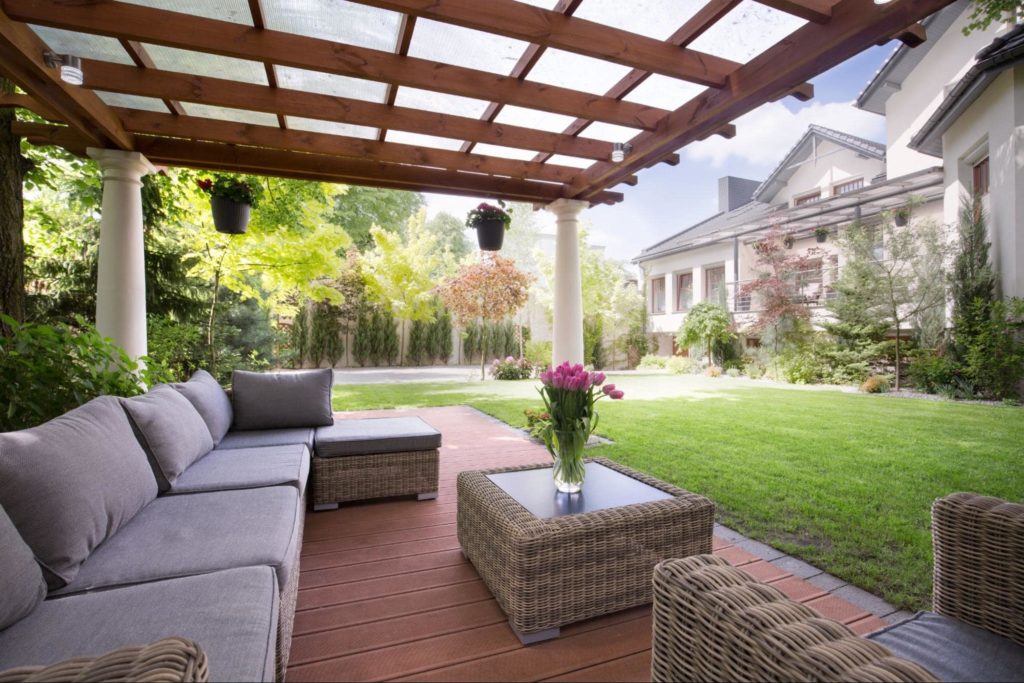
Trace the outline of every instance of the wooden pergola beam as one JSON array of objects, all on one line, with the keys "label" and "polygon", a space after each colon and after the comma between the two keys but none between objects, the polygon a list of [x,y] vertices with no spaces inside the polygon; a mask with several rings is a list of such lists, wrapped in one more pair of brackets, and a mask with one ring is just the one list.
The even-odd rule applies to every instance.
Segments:
[{"label": "wooden pergola beam", "polygon": [[668,111],[568,89],[508,77],[488,72],[397,55],[393,53],[276,31],[255,29],[244,25],[107,0],[96,0],[86,3],[76,0],[2,0],[5,11],[15,20],[71,30],[154,43],[172,47],[331,73],[510,104],[653,131]]},{"label": "wooden pergola beam", "polygon": [[28,110],[45,119],[57,122],[64,122],[63,117],[57,112],[45,104],[40,102],[30,95],[20,94],[0,94],[0,108],[20,108]]},{"label": "wooden pergola beam", "polygon": [[598,162],[579,175],[573,186],[574,198],[585,199],[593,193],[618,183],[620,177],[630,174],[661,158],[666,154],[712,133],[724,122],[734,120],[764,103],[855,55],[874,44],[879,36],[890,36],[952,3],[955,0],[899,0],[883,5],[876,5],[870,0],[840,0],[832,9],[832,20],[825,24],[809,23],[732,74],[730,90],[709,89],[671,114],[657,134],[641,133],[632,140],[633,150],[622,164]]},{"label": "wooden pergola beam", "polygon": [[89,140],[94,146],[113,147],[127,150],[133,147],[132,136],[124,130],[115,114],[93,92],[64,83],[60,78],[57,70],[46,66],[43,59],[47,46],[25,25],[12,21],[0,11],[0,61],[6,74],[32,97],[49,111],[65,121]]},{"label": "wooden pergola beam", "polygon": [[[396,45],[395,53],[403,57],[407,55],[415,28],[416,18],[407,15],[403,15],[399,29],[399,35]],[[392,107],[396,102],[398,87],[392,84],[388,84],[386,90],[385,104]],[[378,138],[379,142],[384,142],[387,134],[387,129],[383,127],[379,129]],[[257,2],[260,0],[249,0],[252,2]]]},{"label": "wooden pergola beam", "polygon": [[[254,28],[258,30],[265,29],[266,24],[261,2],[260,0],[248,0],[248,4]],[[275,68],[272,62],[264,61],[264,67],[269,86],[274,89],[279,85]],[[283,129],[287,127],[285,117],[279,113],[277,116],[279,127]]]},{"label": "wooden pergola beam", "polygon": [[[122,39],[120,42],[122,46],[138,68],[156,68],[155,64],[143,45],[139,42]],[[173,114],[180,115],[186,113],[180,103],[174,100],[166,99],[162,99],[164,103]]]},{"label": "wooden pergola beam", "polygon": [[85,87],[151,97],[170,97],[176,100],[225,107],[403,130],[417,133],[567,154],[592,159],[606,159],[611,150],[611,144],[593,140],[586,140],[520,127],[489,123],[475,119],[319,94],[157,70],[148,69],[84,59]]},{"label": "wooden pergola beam", "polygon": [[511,0],[487,0],[484,4],[478,0],[354,0],[359,3],[521,40],[647,71],[715,87],[723,87],[729,74],[740,65],[736,62],[685,48],[610,26]]},{"label": "wooden pergola beam", "polygon": [[799,17],[811,22],[822,24],[828,22],[832,16],[832,2],[825,0],[756,0],[761,4]]}]

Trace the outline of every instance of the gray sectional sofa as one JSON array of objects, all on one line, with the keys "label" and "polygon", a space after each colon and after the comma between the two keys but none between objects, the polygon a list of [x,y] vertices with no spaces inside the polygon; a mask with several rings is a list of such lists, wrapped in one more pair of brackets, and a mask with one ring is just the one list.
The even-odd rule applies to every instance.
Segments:
[{"label": "gray sectional sofa", "polygon": [[287,663],[297,593],[306,490],[315,427],[333,423],[330,405],[332,370],[289,373],[235,373],[230,397],[208,373],[200,372],[186,383],[160,386],[135,398],[100,397],[36,428],[0,435],[0,665],[0,670],[29,665],[46,665],[73,657],[100,655],[113,649],[177,635],[197,642],[208,656],[210,680],[257,681],[282,680]]}]

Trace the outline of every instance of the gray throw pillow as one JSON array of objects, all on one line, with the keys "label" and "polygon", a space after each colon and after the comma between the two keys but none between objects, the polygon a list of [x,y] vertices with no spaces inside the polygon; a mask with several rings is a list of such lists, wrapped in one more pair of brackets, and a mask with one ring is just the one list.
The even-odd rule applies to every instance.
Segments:
[{"label": "gray throw pillow", "polygon": [[48,584],[53,589],[62,587],[76,576],[80,565],[98,545],[111,536],[157,495],[157,484],[147,458],[117,397],[100,397],[42,425],[17,432],[0,433],[0,503],[41,565]]},{"label": "gray throw pillow", "polygon": [[231,426],[233,419],[233,412],[230,398],[214,377],[204,370],[199,369],[187,382],[170,385],[185,396],[198,412],[208,427],[215,446],[219,444]]},{"label": "gray throw pillow", "polygon": [[211,451],[214,446],[211,435],[205,422],[189,400],[171,387],[162,385],[154,388],[144,395],[121,400],[138,432],[140,441],[153,462],[156,476],[161,491],[169,490],[180,474],[194,462]]},{"label": "gray throw pillow", "polygon": [[31,613],[45,597],[47,587],[40,568],[30,550],[5,512],[0,506],[0,594],[4,597],[0,602],[0,631],[15,623]]},{"label": "gray throw pillow", "polygon": [[331,391],[333,380],[333,369],[264,373],[257,373],[235,370],[232,379],[232,399],[235,430],[254,430],[299,427],[312,427],[332,424]]}]

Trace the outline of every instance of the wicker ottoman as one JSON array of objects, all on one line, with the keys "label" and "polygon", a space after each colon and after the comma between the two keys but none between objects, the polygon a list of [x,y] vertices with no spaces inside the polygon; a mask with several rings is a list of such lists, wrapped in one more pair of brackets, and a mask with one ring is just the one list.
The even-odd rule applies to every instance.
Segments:
[{"label": "wicker ottoman", "polygon": [[420,500],[437,498],[440,433],[418,417],[337,420],[333,425],[317,428],[314,439],[313,471],[312,475],[313,505],[315,511],[334,509],[342,502],[416,494]]},{"label": "wicker ottoman", "polygon": [[472,562],[506,614],[516,635],[526,644],[558,636],[563,625],[651,602],[653,569],[662,560],[712,552],[713,502],[603,458],[587,460],[587,477],[582,494],[559,494],[553,486],[550,467],[534,466],[485,471],[465,471],[458,475],[457,535],[464,554]]}]

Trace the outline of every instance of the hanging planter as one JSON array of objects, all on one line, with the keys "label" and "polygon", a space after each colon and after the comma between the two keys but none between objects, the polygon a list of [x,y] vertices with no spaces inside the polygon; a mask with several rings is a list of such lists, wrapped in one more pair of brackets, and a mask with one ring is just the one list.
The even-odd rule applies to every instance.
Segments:
[{"label": "hanging planter", "polygon": [[826,243],[828,235],[828,229],[821,227],[820,228],[816,228],[814,232],[817,243]]},{"label": "hanging planter", "polygon": [[909,217],[909,210],[905,208],[900,208],[895,211],[893,215],[894,224],[898,227],[903,227],[907,225]]},{"label": "hanging planter", "polygon": [[783,239],[783,243],[786,249],[792,249],[795,243],[795,238],[791,235],[786,235]]},{"label": "hanging planter", "polygon": [[258,185],[230,176],[218,175],[213,179],[201,179],[196,182],[201,190],[210,196],[212,214],[215,227],[218,231],[227,234],[242,234],[246,232],[252,209],[257,205],[263,189]]},{"label": "hanging planter", "polygon": [[498,251],[502,248],[505,231],[510,227],[511,218],[505,209],[505,203],[499,199],[499,206],[483,203],[468,213],[466,223],[467,227],[476,228],[479,248],[483,251]]}]

